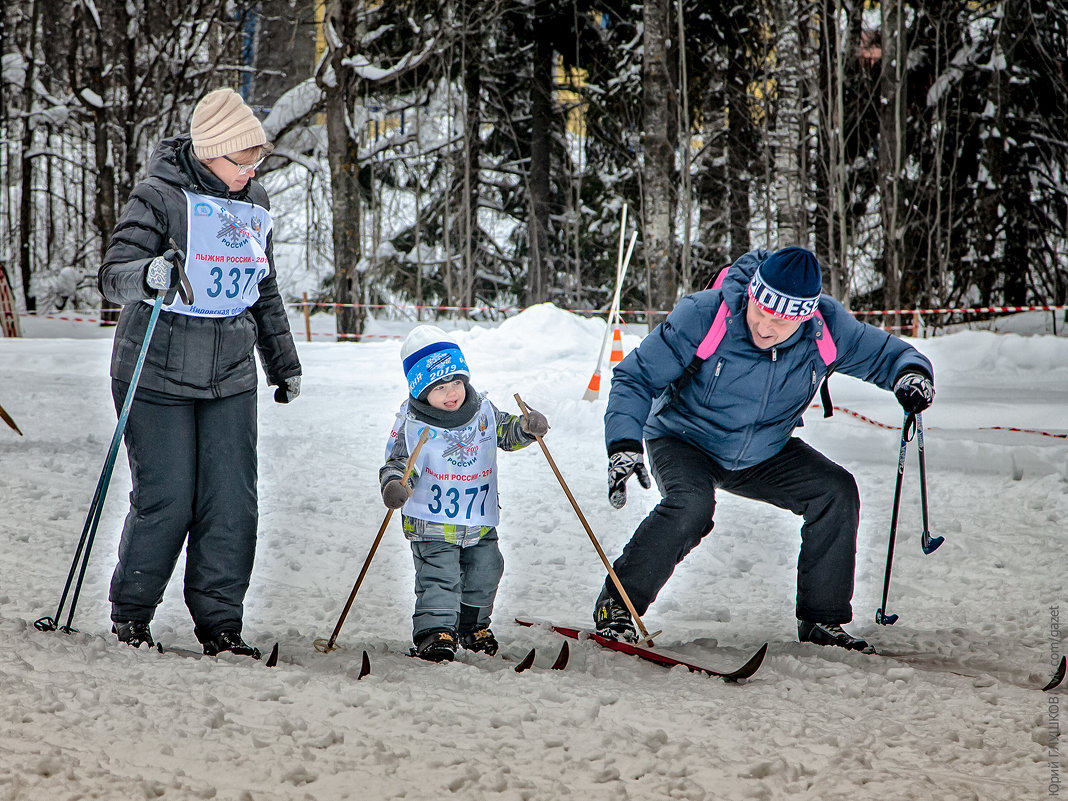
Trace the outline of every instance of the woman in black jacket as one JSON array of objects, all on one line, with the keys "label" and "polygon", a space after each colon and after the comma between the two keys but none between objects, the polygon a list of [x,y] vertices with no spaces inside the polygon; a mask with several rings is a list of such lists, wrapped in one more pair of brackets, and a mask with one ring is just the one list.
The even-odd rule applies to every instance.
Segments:
[{"label": "woman in black jacket", "polygon": [[231,89],[218,89],[204,96],[193,112],[190,133],[161,141],[149,160],[148,176],[135,187],[113,233],[97,278],[106,299],[123,305],[116,332],[111,363],[112,391],[117,411],[122,408],[158,291],[168,293],[149,346],[124,433],[132,476],[131,508],[126,518],[110,588],[111,616],[118,639],[132,646],[154,645],[149,626],[187,538],[184,592],[197,637],[209,656],[225,651],[259,658],[260,652],[242,639],[243,603],[253,567],[258,518],[257,479],[257,379],[253,348],[258,348],[268,383],[277,387],[274,400],[286,404],[299,394],[301,368],[276,280],[268,195],[252,177],[272,148],[251,109]]}]

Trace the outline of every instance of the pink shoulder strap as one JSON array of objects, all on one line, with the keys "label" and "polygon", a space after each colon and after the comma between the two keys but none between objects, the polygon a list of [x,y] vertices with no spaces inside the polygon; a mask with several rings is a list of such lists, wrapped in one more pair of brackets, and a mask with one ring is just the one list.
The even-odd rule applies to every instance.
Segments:
[{"label": "pink shoulder strap", "polygon": [[697,358],[707,360],[713,354],[726,333],[726,319],[728,315],[728,308],[726,302],[722,302],[706,335],[698,347],[696,354]]},{"label": "pink shoulder strap", "polygon": [[817,323],[816,343],[820,355],[825,364],[829,366],[834,362],[837,356],[837,347],[827,328],[825,319],[817,309],[815,316]]}]

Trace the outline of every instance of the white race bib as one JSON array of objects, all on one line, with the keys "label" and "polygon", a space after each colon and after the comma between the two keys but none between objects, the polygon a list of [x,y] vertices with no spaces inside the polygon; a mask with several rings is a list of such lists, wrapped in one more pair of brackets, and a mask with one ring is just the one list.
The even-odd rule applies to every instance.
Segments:
[{"label": "white race bib", "polygon": [[[414,449],[424,428],[429,430],[430,436],[420,452],[415,465],[417,479],[413,494],[402,509],[405,515],[433,522],[466,526],[496,526],[499,521],[497,473],[496,466],[497,438],[495,413],[489,400],[483,399],[479,412],[467,427],[452,429],[439,428],[402,417],[392,431],[387,451],[388,458],[393,438],[403,431],[410,454]],[[405,416],[406,408],[402,407],[401,413]]]},{"label": "white race bib", "polygon": [[178,296],[166,309],[171,312],[199,317],[230,317],[240,314],[259,299],[258,283],[269,274],[270,265],[264,248],[273,224],[269,211],[260,206],[242,201],[221,202],[216,198],[183,190],[187,198],[187,255],[185,268],[194,296],[193,305],[185,304]]}]

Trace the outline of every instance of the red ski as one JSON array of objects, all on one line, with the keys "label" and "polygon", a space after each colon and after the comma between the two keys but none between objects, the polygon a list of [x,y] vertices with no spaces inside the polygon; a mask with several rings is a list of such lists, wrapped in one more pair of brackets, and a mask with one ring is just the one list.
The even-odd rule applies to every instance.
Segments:
[{"label": "red ski", "polygon": [[767,642],[742,666],[732,671],[721,671],[699,664],[689,657],[658,647],[649,647],[616,640],[599,635],[593,630],[552,624],[548,622],[516,618],[515,623],[524,626],[544,626],[566,637],[578,640],[589,639],[606,648],[628,654],[669,667],[681,665],[694,672],[702,672],[731,682],[749,678],[756,673],[762,663],[768,647]]}]

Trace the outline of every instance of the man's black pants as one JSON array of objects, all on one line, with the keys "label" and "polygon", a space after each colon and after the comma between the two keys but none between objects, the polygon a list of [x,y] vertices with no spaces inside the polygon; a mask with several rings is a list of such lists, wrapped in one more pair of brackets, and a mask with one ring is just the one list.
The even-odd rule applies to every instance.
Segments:
[{"label": "man's black pants", "polygon": [[[704,452],[680,440],[668,437],[646,442],[651,469],[663,499],[641,523],[613,567],[639,615],[643,615],[683,558],[712,530],[716,489],[775,505],[804,517],[797,571],[796,615],[799,619],[825,623],[845,623],[852,619],[851,600],[853,592],[857,533],[859,522],[859,493],[852,474],[797,438],[792,438],[780,453],[757,465],[741,470],[726,470]],[[604,589],[619,601],[618,594],[609,578]]]}]

